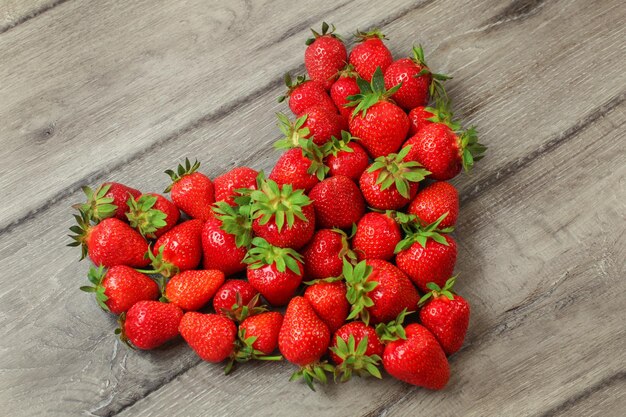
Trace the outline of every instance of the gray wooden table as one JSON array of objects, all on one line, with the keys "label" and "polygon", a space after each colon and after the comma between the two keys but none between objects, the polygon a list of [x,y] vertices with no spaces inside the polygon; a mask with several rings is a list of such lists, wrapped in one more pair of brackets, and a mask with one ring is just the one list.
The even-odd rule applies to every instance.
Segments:
[{"label": "gray wooden table", "polygon": [[[626,225],[626,133],[625,97],[626,9],[621,0],[612,0],[322,1],[306,7],[290,1],[170,1],[0,0],[0,257],[3,273],[0,279],[0,416],[211,416],[234,415],[275,416],[409,416],[420,415],[457,416],[623,416],[626,412]],[[249,364],[225,378],[220,367],[201,362],[184,344],[148,353],[126,350],[113,335],[114,322],[77,288],[85,282],[87,262],[77,263],[77,252],[66,247],[71,204],[81,198],[80,185],[116,179],[146,190],[160,191],[168,181],[162,171],[186,156],[202,160],[204,173],[214,176],[238,164],[267,170],[279,156],[270,146],[277,136],[274,113],[287,108],[274,100],[282,91],[282,73],[303,73],[304,40],[309,29],[324,20],[336,23],[341,34],[377,25],[390,36],[389,44],[396,57],[408,53],[412,43],[424,43],[432,68],[455,75],[448,88],[461,118],[477,125],[489,153],[472,174],[454,180],[464,196],[456,235],[460,248],[458,289],[472,304],[473,314],[466,346],[451,359],[452,379],[444,392],[428,392],[392,380],[360,380],[311,392],[301,384],[288,383],[290,364]]]}]

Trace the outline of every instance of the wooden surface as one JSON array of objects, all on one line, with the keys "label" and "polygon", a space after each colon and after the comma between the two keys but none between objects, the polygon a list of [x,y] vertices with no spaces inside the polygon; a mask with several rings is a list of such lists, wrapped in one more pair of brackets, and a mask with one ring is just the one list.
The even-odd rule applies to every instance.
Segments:
[{"label": "wooden surface", "polygon": [[[419,415],[511,416],[623,416],[626,405],[626,280],[626,130],[625,100],[626,9],[619,0],[407,1],[318,1],[312,9],[286,1],[162,1],[0,0],[0,194],[0,257],[3,267],[0,294],[0,416],[216,416],[229,415],[288,416],[299,415],[400,416]],[[378,25],[388,34],[390,47],[397,57],[407,53],[412,43],[424,43],[431,67],[455,76],[448,87],[460,117],[477,126],[490,151],[471,176],[461,176],[454,181],[464,197],[456,237],[459,243],[458,290],[472,303],[472,319],[466,347],[451,358],[452,378],[446,390],[434,393],[393,381],[359,380],[310,392],[301,384],[288,383],[290,364],[248,364],[226,379],[220,367],[203,363],[182,343],[149,353],[126,350],[111,333],[115,323],[77,288],[85,282],[87,262],[77,263],[77,252],[64,246],[71,221],[69,206],[81,198],[79,186],[109,180],[123,181],[142,189],[160,191],[168,181],[162,171],[186,156],[202,160],[204,173],[214,176],[238,164],[267,170],[279,156],[269,145],[278,136],[274,113],[287,107],[277,104],[283,72],[300,73],[307,30],[324,20],[334,22],[342,34]]]}]

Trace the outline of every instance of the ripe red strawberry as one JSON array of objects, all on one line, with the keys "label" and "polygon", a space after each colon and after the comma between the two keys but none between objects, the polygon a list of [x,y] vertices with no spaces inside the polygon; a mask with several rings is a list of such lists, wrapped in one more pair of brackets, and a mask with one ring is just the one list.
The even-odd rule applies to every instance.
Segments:
[{"label": "ripe red strawberry", "polygon": [[133,199],[128,199],[127,204],[129,210],[126,216],[131,226],[141,233],[143,237],[157,238],[173,228],[177,224],[180,217],[179,209],[171,202],[161,195],[153,193],[147,193]]},{"label": "ripe red strawberry", "polygon": [[323,150],[325,155],[324,164],[329,168],[328,173],[331,176],[343,175],[357,182],[363,172],[369,164],[369,158],[363,147],[356,142],[357,138],[352,137],[348,131],[341,131],[341,139],[334,137],[326,145]]},{"label": "ripe red strawberry", "polygon": [[362,42],[352,48],[349,58],[349,62],[354,68],[361,78],[367,81],[371,81],[376,69],[379,68],[384,72],[393,61],[392,54],[382,41],[386,37],[376,28],[368,32],[360,32],[359,30],[355,36],[358,42]]},{"label": "ripe red strawberry", "polygon": [[338,175],[326,179],[315,185],[309,193],[309,198],[313,199],[313,205],[315,209],[316,221],[317,226],[323,228],[337,228],[346,229],[352,227],[361,218],[365,211],[365,202],[358,186],[349,177]]},{"label": "ripe red strawberry", "polygon": [[358,223],[356,228],[356,232],[352,241],[353,248],[359,260],[368,259],[375,259],[390,260],[394,255],[394,251],[396,246],[402,239],[400,227],[389,215],[382,213],[371,212],[364,215]]},{"label": "ripe red strawberry", "polygon": [[424,327],[418,324],[410,324],[405,328],[406,338],[393,341],[386,345],[383,356],[383,364],[386,371],[395,378],[410,384],[433,390],[443,389],[449,380],[449,365],[445,354],[434,336]]},{"label": "ripe red strawberry", "polygon": [[227,276],[231,275],[244,270],[245,266],[243,260],[246,254],[247,246],[251,240],[250,233],[250,221],[246,219],[246,225],[240,224],[240,217],[236,208],[232,208],[223,202],[216,211],[216,217],[208,219],[205,223],[202,232],[203,265],[205,269],[216,269],[220,270]]},{"label": "ripe red strawberry", "polygon": [[458,135],[448,126],[443,123],[432,123],[422,127],[417,133],[406,141],[405,147],[411,146],[411,150],[404,160],[418,162],[431,172],[429,178],[442,181],[452,179],[460,172],[462,167],[468,172],[473,166],[474,162],[483,158],[486,147],[479,143],[473,127]]},{"label": "ripe red strawberry", "polygon": [[339,137],[344,126],[344,121],[340,115],[323,107],[313,106],[305,113],[292,122],[287,116],[281,113],[276,114],[279,120],[278,126],[285,137],[275,143],[275,148],[286,149],[300,147],[303,139],[311,139],[315,145],[322,145],[330,141],[333,136]]},{"label": "ripe red strawberry", "polygon": [[156,300],[159,295],[159,289],[157,284],[153,280],[146,276],[127,266],[119,265],[106,270],[101,265],[96,269],[91,267],[88,274],[88,279],[95,286],[84,286],[80,287],[81,290],[89,293],[95,293],[96,300],[101,308],[114,314],[118,315],[126,311],[136,303],[143,300]]},{"label": "ripe red strawberry", "polygon": [[265,355],[269,355],[276,350],[278,343],[278,337],[283,321],[283,317],[281,313],[272,311],[254,315],[247,318],[239,325],[240,332],[245,331],[245,338],[254,337],[256,338],[252,344],[253,349],[257,350]]},{"label": "ripe red strawberry", "polygon": [[312,237],[315,229],[315,213],[310,199],[305,195],[303,190],[293,190],[292,186],[288,184],[280,187],[272,180],[262,180],[259,190],[254,191],[249,195],[252,201],[251,214],[253,219],[252,228],[256,235],[266,240],[273,246],[293,248],[297,250],[303,247]]},{"label": "ripe red strawberry", "polygon": [[427,110],[431,108],[423,106],[419,106],[412,109],[408,114],[409,119],[410,123],[409,134],[410,136],[414,136],[423,126],[433,123],[429,119],[435,116],[431,111]]},{"label": "ripe red strawberry", "polygon": [[209,362],[218,363],[230,357],[234,352],[237,333],[236,325],[230,320],[222,316],[215,314],[204,314],[196,312],[186,312],[179,324],[180,333],[187,343],[198,355],[202,359]]},{"label": "ripe red strawberry", "polygon": [[360,376],[372,375],[380,379],[382,378],[377,366],[379,365],[384,350],[384,346],[381,342],[374,329],[359,321],[354,321],[344,325],[335,332],[331,341],[330,354],[332,361],[336,364],[335,373],[336,377],[341,375],[340,381],[344,382],[350,379],[353,373],[355,373]]},{"label": "ripe red strawberry", "polygon": [[140,349],[147,350],[156,348],[177,337],[179,333],[178,328],[183,316],[183,311],[177,306],[173,304],[156,301],[139,301],[132,306],[126,313],[122,313],[119,318],[120,326],[116,331],[122,341],[128,344],[130,342],[134,346]]},{"label": "ripe red strawberry", "polygon": [[126,214],[128,211],[127,201],[130,197],[136,198],[142,195],[140,191],[120,183],[112,182],[105,182],[99,186],[95,191],[87,186],[81,187],[87,198],[87,202],[73,205],[77,210],[82,211],[96,223],[106,218],[114,217],[120,220],[126,221]]},{"label": "ripe red strawberry", "polygon": [[350,97],[349,107],[355,107],[349,126],[350,132],[361,140],[360,144],[364,147],[373,158],[384,156],[399,150],[406,138],[410,124],[406,113],[399,107],[388,99],[398,89],[399,85],[385,91],[382,72],[378,68],[370,85],[361,79],[357,80],[360,88],[360,93]]},{"label": "ripe red strawberry", "polygon": [[148,245],[145,239],[135,230],[126,223],[116,218],[106,218],[94,226],[86,213],[80,211],[79,215],[74,216],[77,224],[69,228],[76,235],[69,235],[74,241],[67,246],[81,246],[82,251],[81,260],[88,256],[95,265],[101,265],[105,267],[111,267],[119,265],[124,265],[134,267],[145,267],[150,261],[143,256],[148,252]]},{"label": "ripe red strawberry", "polygon": [[165,296],[169,302],[175,304],[185,311],[195,311],[200,309],[206,305],[213,297],[219,288],[224,282],[225,278],[224,273],[218,270],[187,270],[179,273],[173,276],[167,283],[165,290]]},{"label": "ripe red strawberry", "polygon": [[237,189],[256,189],[256,179],[258,175],[257,171],[248,167],[237,167],[220,176],[216,177],[213,182],[215,191],[215,201],[218,202],[223,201],[232,206],[236,206],[235,198],[239,196]]},{"label": "ripe red strawberry", "polygon": [[270,245],[267,241],[261,238],[254,238],[252,242],[253,246],[248,252],[244,261],[248,264],[247,273],[248,282],[273,306],[281,306],[287,304],[301,283],[304,271],[302,263],[302,256],[292,249],[279,247]]},{"label": "ripe red strawberry", "polygon": [[447,228],[455,225],[457,220],[459,209],[459,195],[457,190],[454,186],[447,182],[442,182],[433,183],[420,191],[413,200],[409,206],[408,213],[417,216],[418,220],[424,225],[433,223],[444,214],[448,213],[439,225],[440,228]]},{"label": "ripe red strawberry", "polygon": [[461,125],[457,122],[453,120],[453,115],[448,106],[449,102],[442,100],[437,102],[436,107],[429,107],[419,106],[412,109],[408,114],[410,122],[409,136],[414,136],[422,127],[434,123],[445,123],[452,131],[457,131],[461,129]]},{"label": "ripe red strawberry", "polygon": [[364,197],[370,207],[381,210],[397,210],[407,205],[416,194],[418,189],[418,183],[423,180],[430,172],[422,168],[420,164],[413,161],[406,162],[404,159],[411,148],[403,148],[399,154],[390,154],[376,159],[361,176],[359,184]]},{"label": "ripe red strawberry", "polygon": [[369,356],[376,355],[380,357],[382,356],[384,350],[384,346],[377,334],[374,328],[367,325],[361,321],[355,321],[344,324],[334,334],[332,344],[330,357],[335,364],[339,365],[343,363],[345,358],[343,358],[336,354],[332,349],[332,347],[337,347],[338,338],[348,343],[350,336],[354,336],[355,345],[358,346],[361,341],[367,338],[366,349],[364,355]]},{"label": "ripe red strawberry", "polygon": [[350,305],[346,298],[346,286],[344,282],[340,281],[321,281],[314,282],[305,290],[304,297],[310,304],[318,316],[327,326],[330,332],[333,333],[344,324],[349,313]]},{"label": "ripe red strawberry", "polygon": [[447,355],[451,355],[455,353],[462,347],[469,323],[470,315],[470,306],[464,298],[452,292],[456,277],[451,277],[442,289],[434,283],[426,284],[431,291],[422,297],[419,304],[423,306],[420,312],[420,320],[423,326],[430,330],[437,339]]},{"label": "ripe red strawberry", "polygon": [[407,236],[396,246],[396,265],[411,278],[420,291],[427,292],[427,283],[433,282],[440,286],[444,285],[447,279],[452,275],[456,261],[457,249],[454,239],[446,233],[452,232],[452,228],[439,229],[439,226],[445,215],[435,222],[424,227],[414,218],[402,224]]},{"label": "ripe red strawberry", "polygon": [[179,224],[163,235],[156,241],[151,253],[149,255],[154,271],[168,278],[179,272],[197,268],[202,258],[202,234],[204,222],[198,219],[193,219]]},{"label": "ripe red strawberry", "polygon": [[214,186],[210,179],[205,175],[196,171],[201,164],[196,160],[192,166],[187,158],[184,165],[179,165],[176,172],[170,169],[164,172],[169,175],[173,182],[166,188],[165,192],[171,192],[171,199],[177,207],[189,216],[195,219],[206,220],[212,216],[211,206],[215,200]]},{"label": "ripe red strawberry", "polygon": [[335,105],[325,89],[324,85],[316,81],[308,80],[303,76],[298,76],[296,80],[292,82],[291,75],[285,74],[285,83],[288,89],[286,95],[278,98],[279,103],[283,101],[288,97],[289,106],[294,115],[300,116],[307,112],[312,107],[320,106],[332,111],[338,112]]},{"label": "ripe red strawberry", "polygon": [[305,67],[311,79],[320,83],[328,90],[331,86],[339,71],[345,66],[347,59],[347,52],[344,43],[333,33],[335,29],[333,25],[329,26],[326,22],[323,22],[321,34],[311,29],[314,37],[307,40],[307,46],[304,59]]},{"label": "ripe red strawberry", "polygon": [[346,122],[349,122],[352,112],[352,108],[344,106],[349,102],[348,97],[354,95],[359,94],[360,90],[356,80],[358,75],[354,70],[353,65],[349,65],[339,73],[339,78],[331,85],[330,94],[335,105]]},{"label": "ripe red strawberry", "polygon": [[356,254],[350,250],[348,239],[349,239],[345,232],[335,229],[321,229],[316,232],[311,240],[302,252],[304,263],[305,275],[309,280],[337,277],[341,276],[343,265],[343,260],[347,258],[352,261],[356,260]]},{"label": "ripe red strawberry", "polygon": [[[216,313],[238,320],[243,316],[247,316],[249,311],[255,309],[260,305],[259,294],[257,290],[249,283],[243,280],[234,279],[232,280],[226,280],[224,284],[217,291],[213,299],[213,306]],[[244,309],[248,310],[242,315]]]},{"label": "ripe red strawberry", "polygon": [[321,149],[311,141],[301,139],[300,143],[300,147],[287,150],[277,161],[269,176],[269,178],[281,186],[289,184],[295,189],[301,189],[308,191],[316,184],[323,179],[328,169],[323,163],[323,154]]}]

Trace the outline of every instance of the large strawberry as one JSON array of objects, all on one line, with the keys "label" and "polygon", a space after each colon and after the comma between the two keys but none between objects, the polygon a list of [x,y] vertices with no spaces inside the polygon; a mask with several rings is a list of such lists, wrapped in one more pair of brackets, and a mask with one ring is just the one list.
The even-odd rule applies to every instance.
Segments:
[{"label": "large strawberry", "polygon": [[172,200],[177,207],[189,216],[195,219],[206,220],[212,216],[211,205],[215,202],[214,186],[210,179],[205,175],[196,171],[200,166],[199,162],[195,161],[193,166],[187,158],[184,165],[180,164],[176,171],[172,170],[167,170],[164,172],[170,176],[172,183],[165,190],[165,192],[170,192]]},{"label": "large strawberry", "polygon": [[351,308],[346,298],[346,286],[344,281],[332,280],[313,281],[305,291],[304,298],[308,300],[311,305],[320,319],[324,321],[331,333],[333,333],[344,324]]},{"label": "large strawberry", "polygon": [[316,221],[316,225],[321,228],[335,228],[346,229],[352,227],[361,218],[365,211],[365,203],[359,187],[349,177],[338,175],[325,179],[313,187],[309,193],[309,198],[313,199],[313,205],[315,209]]},{"label": "large strawberry", "polygon": [[341,131],[341,139],[334,137],[324,146],[323,151],[325,156],[324,163],[328,168],[328,174],[331,176],[341,175],[346,176],[357,182],[363,172],[369,164],[369,158],[364,148],[355,141],[359,138],[355,138],[346,131]]},{"label": "large strawberry", "polygon": [[406,113],[389,99],[401,85],[397,85],[389,90],[385,89],[382,71],[378,68],[370,84],[362,79],[357,79],[360,89],[360,93],[350,97],[349,106],[356,107],[349,124],[350,132],[361,140],[360,144],[364,147],[373,158],[384,156],[399,150],[406,138],[410,124]]},{"label": "large strawberry", "polygon": [[360,321],[354,321],[344,325],[334,333],[330,349],[332,361],[336,364],[335,372],[336,378],[339,377],[342,382],[349,380],[354,373],[360,376],[372,375],[381,380],[382,376],[378,368],[384,350],[384,346],[373,328]]},{"label": "large strawberry", "polygon": [[232,206],[236,205],[235,200],[240,194],[235,190],[242,189],[256,189],[256,179],[258,175],[257,171],[248,167],[237,167],[220,176],[216,177],[213,182],[215,193],[215,201],[218,202],[223,201]]},{"label": "large strawberry", "polygon": [[179,273],[173,276],[167,283],[165,290],[165,296],[168,301],[175,304],[185,311],[195,311],[200,309],[206,305],[213,297],[219,288],[225,281],[224,273],[218,270],[187,270]]},{"label": "large strawberry", "polygon": [[360,43],[353,48],[349,57],[349,62],[354,68],[360,77],[368,81],[372,80],[375,71],[379,68],[384,72],[393,61],[392,54],[383,42],[384,36],[378,29],[374,29],[368,32],[362,32],[358,31],[354,36]]},{"label": "large strawberry", "polygon": [[203,265],[205,269],[218,269],[228,276],[244,270],[246,265],[242,262],[246,254],[247,247],[251,240],[251,221],[249,215],[249,207],[232,207],[224,202],[218,202],[214,209],[216,217],[210,218],[205,222],[202,233]]},{"label": "large strawberry", "polygon": [[213,301],[213,305],[215,312],[238,321],[242,320],[252,312],[260,312],[259,306],[260,304],[259,293],[251,284],[244,280],[234,279],[230,279],[225,281],[223,285],[218,290],[214,296]]},{"label": "large strawberry", "polygon": [[198,219],[193,219],[181,223],[157,239],[149,256],[154,271],[148,271],[151,273],[156,272],[168,278],[179,272],[197,268],[202,258],[202,234],[204,222]]},{"label": "large strawberry", "polygon": [[306,41],[307,46],[304,59],[305,67],[311,79],[320,83],[328,90],[331,86],[339,71],[345,66],[347,59],[347,53],[345,45],[338,36],[333,33],[335,29],[333,25],[329,25],[323,21],[321,34],[312,29],[311,30],[314,36]]},{"label": "large strawberry", "polygon": [[67,246],[81,246],[81,260],[88,256],[95,265],[101,265],[105,267],[111,267],[119,265],[124,265],[134,267],[145,267],[150,261],[143,256],[148,252],[148,243],[140,234],[126,223],[114,217],[105,219],[94,225],[88,215],[84,212],[80,211],[79,215],[74,216],[77,224],[69,228],[76,235],[69,235],[74,241]]},{"label": "large strawberry", "polygon": [[188,344],[198,355],[202,359],[209,362],[219,363],[231,356],[235,348],[235,342],[237,334],[237,327],[232,321],[222,316],[215,314],[204,314],[196,312],[186,312],[179,324],[180,332],[182,336]]},{"label": "large strawberry", "polygon": [[252,240],[253,247],[249,250],[244,262],[248,264],[247,277],[251,285],[273,306],[281,306],[287,304],[302,281],[304,271],[302,263],[302,256],[291,248],[282,248],[269,244],[266,240],[257,237]]},{"label": "large strawberry", "polygon": [[91,267],[88,274],[88,279],[94,286],[83,286],[79,288],[83,291],[95,294],[96,300],[102,309],[117,315],[127,311],[136,303],[143,300],[156,300],[159,295],[159,289],[157,284],[153,280],[146,276],[127,266],[119,265],[106,270],[101,265],[97,268]]},{"label": "large strawberry", "polygon": [[105,182],[99,186],[95,191],[87,186],[81,187],[87,198],[86,202],[73,205],[76,209],[83,212],[94,221],[98,222],[106,218],[114,217],[120,220],[126,221],[126,214],[128,210],[126,203],[129,198],[136,198],[142,195],[140,191],[120,183],[112,182]]},{"label": "large strawberry", "polygon": [[423,225],[434,223],[438,218],[447,213],[447,216],[443,219],[439,225],[440,228],[447,228],[455,225],[457,220],[459,209],[459,195],[457,189],[450,183],[441,181],[433,183],[420,191],[415,197],[408,208],[408,213],[416,216]]},{"label": "large strawberry", "polygon": [[323,152],[312,140],[300,139],[300,146],[295,148],[290,149],[283,153],[276,163],[269,176],[269,179],[274,180],[279,186],[290,184],[295,189],[301,189],[308,191],[316,184],[323,179],[328,169],[323,163]]},{"label": "large strawberry", "polygon": [[147,350],[156,348],[169,341],[177,337],[179,333],[178,328],[184,313],[179,307],[174,304],[157,301],[139,301],[132,306],[126,313],[122,313],[119,318],[120,327],[115,331],[123,342],[130,343],[136,348]]},{"label": "large strawberry", "polygon": [[452,289],[455,283],[457,277],[453,277],[448,280],[443,288],[434,283],[426,284],[431,291],[424,295],[420,301],[420,305],[424,305],[420,311],[420,320],[423,326],[430,330],[439,342],[446,354],[451,355],[458,351],[462,347],[469,324],[470,314],[470,306],[464,298],[454,293]]},{"label": "large strawberry", "polygon": [[385,213],[370,212],[364,215],[359,221],[356,228],[356,232],[352,240],[352,247],[359,260],[368,259],[375,259],[390,260],[394,255],[394,251],[397,244],[402,240],[402,236],[400,227],[395,220]]},{"label": "large strawberry", "polygon": [[352,65],[347,65],[339,74],[339,78],[331,85],[330,94],[332,99],[345,121],[349,122],[352,113],[352,109],[345,105],[349,102],[348,97],[358,94],[360,90],[356,80],[358,75],[353,69]]},{"label": "large strawberry", "polygon": [[294,81],[289,74],[285,74],[285,83],[288,89],[286,95],[278,98],[279,103],[283,101],[288,97],[289,106],[294,115],[300,116],[308,111],[312,107],[320,106],[332,111],[338,112],[324,85],[316,81],[308,80],[304,76],[300,76]]},{"label": "large strawberry", "polygon": [[126,215],[131,227],[135,228],[143,236],[151,238],[157,238],[173,228],[177,224],[180,217],[180,211],[174,204],[161,195],[153,193],[143,194],[136,198],[128,198],[127,205],[129,209]]},{"label": "large strawberry", "polygon": [[250,316],[241,322],[239,329],[242,333],[244,332],[246,338],[252,337],[256,338],[251,346],[265,355],[269,355],[276,350],[278,343],[278,337],[283,321],[282,313],[271,311]]},{"label": "large strawberry", "polygon": [[348,235],[343,231],[336,229],[321,229],[316,232],[311,240],[302,252],[304,260],[305,275],[309,280],[322,279],[341,276],[343,265],[343,260],[347,259],[352,262],[356,260],[356,254],[350,248]]},{"label": "large strawberry", "polygon": [[345,123],[337,113],[320,106],[316,106],[311,108],[305,113],[292,122],[287,116],[281,113],[276,114],[279,120],[278,125],[284,137],[275,143],[275,147],[281,149],[286,149],[300,147],[301,139],[310,139],[317,145],[322,145],[326,143],[334,136],[340,136],[343,127]]}]

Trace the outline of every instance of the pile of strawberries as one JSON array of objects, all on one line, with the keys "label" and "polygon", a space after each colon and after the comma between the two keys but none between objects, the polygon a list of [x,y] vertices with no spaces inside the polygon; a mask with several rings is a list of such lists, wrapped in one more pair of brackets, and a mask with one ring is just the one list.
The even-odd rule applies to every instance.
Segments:
[{"label": "pile of strawberries", "polygon": [[312,389],[314,381],[327,382],[329,372],[336,381],[347,381],[352,375],[381,377],[380,366],[392,377],[430,389],[442,389],[449,380],[448,356],[461,349],[469,321],[470,308],[466,300],[453,292],[457,246],[451,234],[459,211],[458,191],[448,181],[480,159],[486,148],[478,143],[474,128],[464,129],[453,119],[443,83],[450,77],[430,71],[421,46],[413,47],[412,56],[394,60],[379,30],[356,34],[358,42],[349,55],[343,42],[326,23],[307,43],[305,65],[309,77],[286,78],[288,93],[278,100],[286,100],[296,119],[279,113],[279,126],[284,136],[275,146],[284,150],[268,177],[248,167],[237,167],[212,180],[187,160],[174,171],[168,169],[170,200],[157,193],[144,193],[119,183],[107,182],[95,189],[83,187],[88,201],[78,204],[72,246],[82,246],[82,254],[94,263],[87,276],[92,285],[80,289],[93,293],[101,308],[120,317],[117,332],[122,340],[139,349],[154,349],[179,336],[206,362],[226,362],[227,374],[238,363],[253,360],[287,360],[298,367],[291,379],[302,378]]}]

